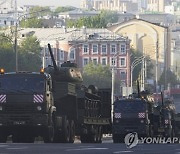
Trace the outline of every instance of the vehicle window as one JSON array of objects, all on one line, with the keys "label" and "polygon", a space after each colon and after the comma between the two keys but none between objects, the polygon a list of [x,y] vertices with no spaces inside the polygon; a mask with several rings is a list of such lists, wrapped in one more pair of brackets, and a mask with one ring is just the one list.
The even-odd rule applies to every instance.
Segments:
[{"label": "vehicle window", "polygon": [[40,92],[44,91],[44,85],[45,87],[44,80],[42,77],[26,77],[28,76],[24,77],[25,76],[10,77],[5,76],[2,78],[0,78],[0,91],[11,91],[9,92],[21,90],[25,92],[29,92],[27,91],[34,92]]}]

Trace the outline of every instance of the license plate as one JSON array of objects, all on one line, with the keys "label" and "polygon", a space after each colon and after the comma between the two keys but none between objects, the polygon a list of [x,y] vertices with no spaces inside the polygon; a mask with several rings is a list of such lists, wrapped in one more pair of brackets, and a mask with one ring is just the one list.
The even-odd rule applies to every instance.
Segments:
[{"label": "license plate", "polygon": [[25,121],[14,121],[13,124],[16,125],[24,125],[25,123]]}]

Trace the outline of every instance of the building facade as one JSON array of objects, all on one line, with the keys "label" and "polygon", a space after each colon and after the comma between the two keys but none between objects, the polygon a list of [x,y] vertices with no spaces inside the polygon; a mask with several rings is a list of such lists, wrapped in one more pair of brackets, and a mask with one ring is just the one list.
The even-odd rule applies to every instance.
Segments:
[{"label": "building facade", "polygon": [[[171,60],[171,47],[170,34],[171,34],[168,27],[161,26],[160,24],[156,24],[140,19],[133,19],[122,23],[113,25],[108,28],[110,30],[120,35],[128,37],[131,41],[131,47],[132,45],[135,50],[142,52],[143,55],[148,56],[150,57],[151,61],[154,65],[153,72],[151,72],[155,75],[152,77],[155,81],[157,76],[158,80],[159,79],[164,69],[166,69],[166,70],[170,68]],[[157,66],[157,70],[156,72],[156,68]]]},{"label": "building facade", "polygon": [[42,47],[42,55],[46,61],[45,64],[47,66],[53,64],[49,55],[47,44],[50,43],[54,53],[56,62],[60,66],[63,62],[68,61],[75,62],[80,69],[83,70],[83,67],[87,65],[88,63],[101,64],[105,66],[109,64],[110,68],[114,67],[116,71],[116,77],[119,78],[123,86],[129,86],[130,82],[130,61],[129,54],[130,44],[130,40],[114,33],[106,29],[88,29],[85,27],[78,29],[73,28],[69,29],[64,27],[65,28],[55,28],[29,29],[25,29],[21,31],[21,35],[25,36],[29,33],[33,31],[35,36],[39,39]]},{"label": "building facade", "polygon": [[92,8],[96,10],[108,10],[124,12],[136,12],[138,9],[138,3],[134,3],[133,1],[127,0],[82,0],[81,3],[81,8],[88,9],[92,9]]}]

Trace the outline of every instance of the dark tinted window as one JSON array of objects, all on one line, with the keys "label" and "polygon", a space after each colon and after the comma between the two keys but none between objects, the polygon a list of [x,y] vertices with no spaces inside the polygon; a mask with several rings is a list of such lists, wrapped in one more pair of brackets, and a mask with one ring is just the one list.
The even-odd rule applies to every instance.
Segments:
[{"label": "dark tinted window", "polygon": [[19,91],[30,92],[43,92],[44,90],[45,85],[44,78],[41,76],[14,76],[16,75],[12,76],[6,76],[8,75],[1,77],[0,80],[0,91],[11,92]]},{"label": "dark tinted window", "polygon": [[144,102],[140,101],[119,101],[115,103],[115,111],[122,112],[142,112],[146,110],[146,104]]}]

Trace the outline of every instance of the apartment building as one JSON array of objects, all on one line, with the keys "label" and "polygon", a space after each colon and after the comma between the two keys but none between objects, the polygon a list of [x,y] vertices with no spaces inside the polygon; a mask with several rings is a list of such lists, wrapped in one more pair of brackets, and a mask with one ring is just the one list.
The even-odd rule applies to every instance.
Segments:
[{"label": "apartment building", "polygon": [[45,56],[46,62],[46,66],[52,64],[51,60],[49,56],[48,51],[47,44],[50,43],[52,47],[55,57],[55,59],[58,65],[68,60],[77,63],[78,66],[82,71],[84,66],[91,62],[95,64],[110,65],[110,67],[114,67],[116,71],[116,75],[121,81],[125,86],[129,86],[130,82],[130,61],[129,56],[130,40],[126,38],[116,34],[106,29],[88,29],[84,27],[80,29],[73,28],[69,29],[70,28],[55,28],[25,29],[20,32],[23,37],[30,33],[34,32],[34,34],[39,40],[42,47],[42,56],[46,55]]}]

